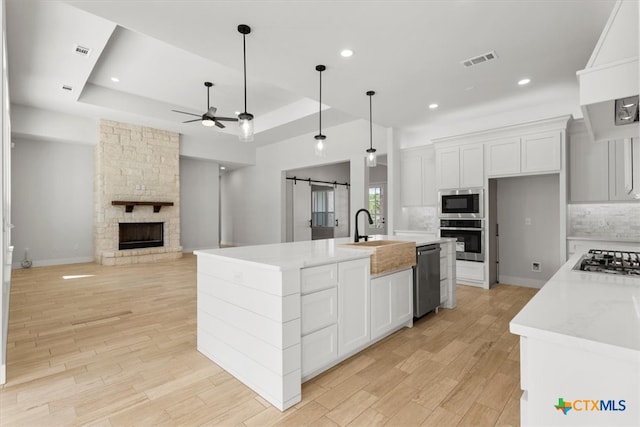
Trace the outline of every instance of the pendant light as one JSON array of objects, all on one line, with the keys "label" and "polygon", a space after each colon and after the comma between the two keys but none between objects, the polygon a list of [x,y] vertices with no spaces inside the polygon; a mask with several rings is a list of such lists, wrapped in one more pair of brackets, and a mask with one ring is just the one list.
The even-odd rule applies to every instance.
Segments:
[{"label": "pendant light", "polygon": [[321,127],[322,129],[322,118],[321,120],[322,112],[322,72],[326,70],[326,67],[323,65],[317,65],[315,68],[319,73],[319,131],[318,135],[315,135],[314,138],[317,141],[315,147],[315,155],[318,156],[323,157],[326,155],[326,151],[324,141],[326,138],[326,136],[322,134]]},{"label": "pendant light", "polygon": [[376,167],[377,163],[376,149],[373,148],[372,143],[372,97],[376,93],[373,91],[367,91],[365,95],[369,96],[370,112],[370,148],[365,151],[368,153],[367,158],[367,167]]},{"label": "pendant light", "polygon": [[239,140],[243,142],[251,142],[254,138],[254,132],[253,115],[247,112],[247,94],[246,71],[246,49],[245,36],[251,32],[251,28],[247,25],[241,24],[237,28],[243,37],[243,52],[244,74],[244,111],[238,115],[240,132]]}]

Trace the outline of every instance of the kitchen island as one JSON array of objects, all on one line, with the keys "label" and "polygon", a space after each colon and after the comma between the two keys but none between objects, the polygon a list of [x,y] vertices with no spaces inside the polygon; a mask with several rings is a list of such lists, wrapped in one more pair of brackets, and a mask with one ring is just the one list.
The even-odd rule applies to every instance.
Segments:
[{"label": "kitchen island", "polygon": [[[255,391],[280,410],[285,410],[301,400],[301,383],[307,380],[401,328],[412,325],[412,270],[407,268],[372,277],[370,273],[370,250],[341,246],[351,241],[344,238],[197,251],[197,345],[200,352]],[[442,283],[445,288],[441,307],[455,308],[455,251],[453,239],[435,239],[418,236],[372,236],[372,240],[398,240],[414,242],[418,245],[440,243],[444,256],[440,263],[447,269]],[[384,287],[384,292],[370,291],[373,285]]]},{"label": "kitchen island", "polygon": [[510,331],[520,336],[521,389],[521,425],[553,425],[558,426],[581,425],[640,425],[640,277],[625,276],[596,272],[577,271],[573,269],[583,255],[579,253],[573,256],[544,286],[510,323]]}]

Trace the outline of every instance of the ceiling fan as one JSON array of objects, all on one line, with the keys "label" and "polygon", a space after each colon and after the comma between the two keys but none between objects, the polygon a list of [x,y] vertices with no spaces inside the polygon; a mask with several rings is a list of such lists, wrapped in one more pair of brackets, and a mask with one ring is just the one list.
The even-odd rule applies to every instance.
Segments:
[{"label": "ceiling fan", "polygon": [[230,121],[237,122],[239,118],[235,118],[215,116],[217,108],[210,105],[210,89],[214,84],[210,82],[204,82],[204,85],[207,89],[207,111],[201,115],[193,113],[177,110],[171,110],[171,111],[183,114],[199,117],[198,119],[188,120],[181,123],[188,123],[192,122],[201,121],[204,126],[210,127],[215,125],[220,128],[225,128],[225,124],[219,123],[222,121]]}]

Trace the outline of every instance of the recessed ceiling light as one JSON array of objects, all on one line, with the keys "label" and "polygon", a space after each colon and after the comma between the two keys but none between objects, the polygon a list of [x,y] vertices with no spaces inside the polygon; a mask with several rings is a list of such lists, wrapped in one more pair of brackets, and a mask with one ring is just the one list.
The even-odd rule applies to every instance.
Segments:
[{"label": "recessed ceiling light", "polygon": [[347,58],[352,56],[353,55],[353,51],[349,49],[343,49],[340,53],[342,57],[343,57]]},{"label": "recessed ceiling light", "polygon": [[435,109],[439,107],[440,106],[436,103],[433,103],[428,106],[431,109]]},{"label": "recessed ceiling light", "polygon": [[111,81],[116,82],[116,83],[120,81],[120,79],[119,78],[114,76],[115,77],[111,77]]},{"label": "recessed ceiling light", "polygon": [[529,78],[525,78],[518,81],[518,85],[523,86],[529,84],[531,80]]}]

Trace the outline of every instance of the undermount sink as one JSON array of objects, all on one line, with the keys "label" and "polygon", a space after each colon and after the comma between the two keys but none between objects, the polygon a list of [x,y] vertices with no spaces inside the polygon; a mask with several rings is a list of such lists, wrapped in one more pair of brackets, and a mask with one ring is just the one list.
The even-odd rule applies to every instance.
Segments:
[{"label": "undermount sink", "polygon": [[414,266],[416,262],[416,247],[415,242],[398,241],[390,240],[375,240],[371,241],[365,241],[341,244],[340,246],[356,249],[365,249],[371,252],[371,274],[376,275],[408,268]]}]

